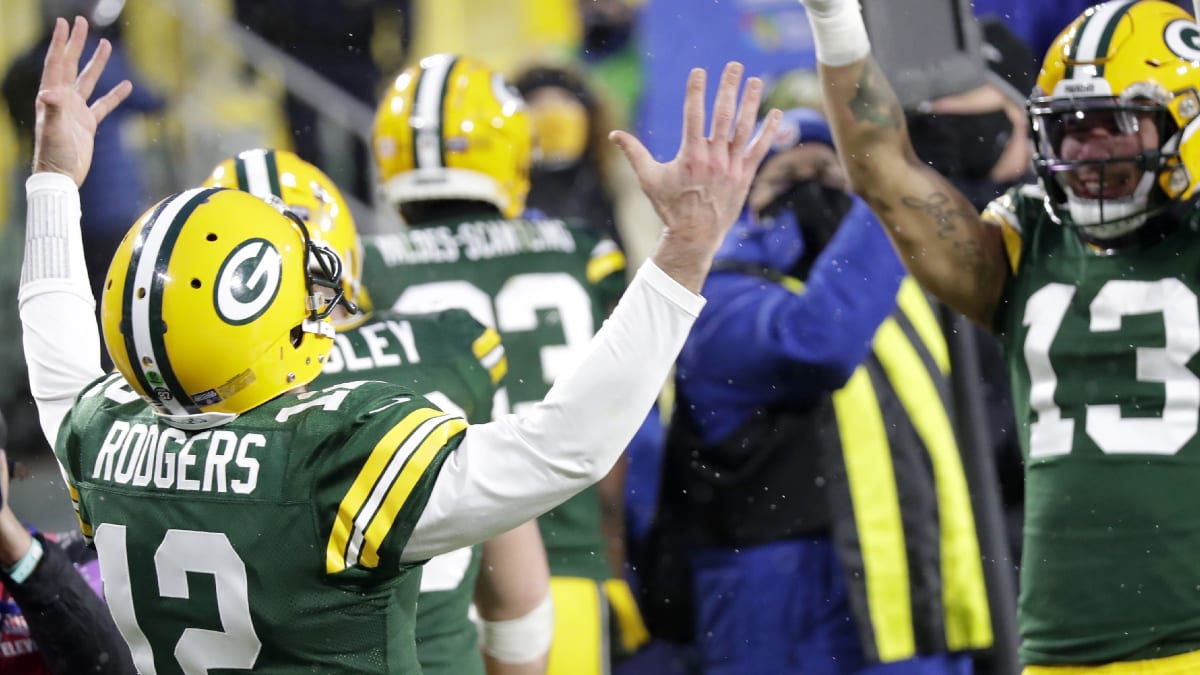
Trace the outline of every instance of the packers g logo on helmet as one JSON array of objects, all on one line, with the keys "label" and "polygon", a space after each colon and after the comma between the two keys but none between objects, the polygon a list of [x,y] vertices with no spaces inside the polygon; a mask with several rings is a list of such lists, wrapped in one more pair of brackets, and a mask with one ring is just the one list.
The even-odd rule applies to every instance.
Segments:
[{"label": "packers g logo on helmet", "polygon": [[503,76],[471,58],[447,54],[424,57],[417,65],[404,70],[395,80],[377,108],[374,126],[373,155],[384,195],[392,206],[427,200],[474,200],[494,204],[506,218],[522,214],[529,189],[529,172],[533,154],[533,125],[521,97],[504,82]]},{"label": "packers g logo on helmet", "polygon": [[198,188],[167,197],[139,218],[116,250],[103,290],[101,314],[104,340],[113,362],[134,390],[144,398],[169,425],[200,430],[220,425],[288,390],[311,381],[317,376],[333,341],[334,330],[328,318],[333,306],[315,291],[317,286],[339,287],[340,265],[335,254],[313,244],[302,221],[247,193],[222,188]]},{"label": "packers g logo on helmet", "polygon": [[214,288],[214,303],[217,313],[227,324],[238,325],[254,320],[264,312],[279,290],[282,273],[282,258],[273,245],[265,239],[250,239],[235,249],[222,264]]},{"label": "packers g logo on helmet", "polygon": [[258,148],[244,151],[219,163],[210,174],[203,185],[243,190],[288,209],[304,221],[313,240],[328,246],[340,257],[342,266],[342,285],[345,297],[354,305],[368,312],[372,303],[362,281],[363,252],[356,226],[346,201],[334,182],[320,169],[289,151]]}]

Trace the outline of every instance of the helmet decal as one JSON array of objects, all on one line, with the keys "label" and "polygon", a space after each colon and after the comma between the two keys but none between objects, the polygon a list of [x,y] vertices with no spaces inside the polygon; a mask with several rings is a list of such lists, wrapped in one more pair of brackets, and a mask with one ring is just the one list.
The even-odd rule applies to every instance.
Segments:
[{"label": "helmet decal", "polygon": [[1164,31],[1164,41],[1168,49],[1183,59],[1190,61],[1200,61],[1200,27],[1195,22],[1179,19],[1168,24]]},{"label": "helmet decal", "polygon": [[219,189],[198,188],[183,192],[163,202],[141,230],[130,261],[131,273],[126,276],[123,297],[127,306],[126,325],[122,326],[126,350],[135,376],[143,391],[151,395],[157,405],[171,415],[200,414],[199,410],[177,379],[168,359],[164,336],[168,329],[162,319],[163,286],[167,279],[166,269],[182,227],[194,210]]},{"label": "helmet decal", "polygon": [[282,278],[282,257],[277,249],[266,239],[256,238],[245,241],[232,251],[221,265],[214,285],[213,300],[218,316],[224,321],[232,325],[242,325],[252,321],[265,312],[278,293]]}]

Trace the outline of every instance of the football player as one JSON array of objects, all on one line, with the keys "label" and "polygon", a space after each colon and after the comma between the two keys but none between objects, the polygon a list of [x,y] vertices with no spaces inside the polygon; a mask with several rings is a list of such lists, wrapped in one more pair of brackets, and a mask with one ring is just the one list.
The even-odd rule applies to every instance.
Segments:
[{"label": "football player", "polygon": [[1195,199],[1200,173],[1200,148],[1195,134],[1200,116],[1200,28],[1186,11],[1168,2],[1120,0],[1093,6],[1064,29],[1045,56],[1029,106],[1039,184],[1013,189],[978,214],[952,185],[916,158],[908,139],[901,107],[873,58],[858,4],[850,0],[804,0],[813,29],[825,100],[838,148],[857,192],[873,206],[913,275],[946,304],[999,334],[1005,347],[1026,464],[1026,516],[1019,602],[1020,656],[1028,673],[1200,673],[1200,522],[1191,496],[1200,474],[1200,310],[1200,231]]},{"label": "football player", "polygon": [[87,24],[78,17],[72,31],[64,19],[56,23],[37,100],[33,175],[27,183],[26,251],[19,302],[31,382],[44,431],[52,440],[85,534],[97,546],[108,604],[141,672],[418,672],[413,635],[420,562],[495,536],[548,510],[607,473],[652,404],[703,300],[697,295],[717,247],[736,216],[779,117],[751,139],[762,83],[751,77],[739,103],[742,67],[729,63],[718,89],[709,136],[705,136],[704,72],[696,69],[689,78],[681,152],[670,163],[657,164],[642,144],[624,131],[613,134],[667,226],[656,254],[639,272],[591,346],[540,403],[486,424],[470,425],[403,386],[362,380],[311,390],[336,335],[328,316],[343,299],[340,259],[331,249],[314,244],[302,219],[243,191],[203,187],[169,196],[144,214],[122,242],[105,281],[101,312],[104,338],[119,372],[106,375],[99,368],[100,335],[95,329],[79,230],[78,186],[87,176],[96,125],[131,91],[123,82],[88,106],[107,48],[77,71]]},{"label": "football player", "polygon": [[[361,283],[362,249],[353,217],[337,186],[321,170],[288,151],[255,148],[219,163],[204,185],[240,189],[269,200],[278,200],[303,219],[312,237],[336,251],[343,262],[341,285],[346,297],[361,310],[355,314],[338,305],[330,317],[338,334],[314,388],[369,378],[400,384],[417,391],[444,411],[456,413],[471,423],[489,422],[494,394],[508,368],[499,334],[475,321],[465,310],[454,309],[428,314],[402,314],[387,310],[373,312],[367,290]],[[531,521],[480,546],[438,555],[423,565],[416,626],[417,654],[424,675],[482,675],[485,669],[476,628],[469,615],[473,596],[483,622],[483,651],[498,661],[488,672],[507,675],[525,672],[543,672],[553,629],[546,558],[536,522]],[[512,661],[502,642],[513,632],[532,656]],[[490,573],[480,576],[480,562]]]},{"label": "football player", "polygon": [[[532,122],[521,98],[498,73],[474,59],[446,54],[430,56],[398,75],[378,106],[374,126],[373,153],[383,195],[408,225],[405,231],[365,238],[365,279],[376,301],[406,313],[457,307],[467,309],[484,324],[498,329],[505,345],[510,371],[497,406],[499,412],[522,411],[543,398],[556,378],[577,361],[625,286],[625,257],[613,241],[586,224],[553,219],[523,219],[533,150]],[[634,649],[648,637],[627,585],[606,556],[604,503],[620,503],[622,472],[618,471],[538,519],[550,566],[556,619],[549,668],[551,675],[601,675],[612,659]]]}]

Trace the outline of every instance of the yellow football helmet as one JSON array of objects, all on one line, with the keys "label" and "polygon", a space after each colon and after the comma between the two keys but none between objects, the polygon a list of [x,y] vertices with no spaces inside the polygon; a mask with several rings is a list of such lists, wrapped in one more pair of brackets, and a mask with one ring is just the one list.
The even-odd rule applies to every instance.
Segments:
[{"label": "yellow football helmet", "polygon": [[[243,191],[214,188],[197,188],[167,197],[142,215],[122,241],[113,258],[102,293],[101,319],[106,348],[118,370],[167,424],[188,429],[204,429],[227,423],[242,413],[316,377],[333,343],[334,329],[328,318],[335,304],[340,301],[340,262],[331,249],[313,243],[302,220]],[[332,301],[316,291],[317,285],[337,290]]]},{"label": "yellow football helmet", "polygon": [[[1056,221],[1079,227],[1089,236],[1108,240],[1127,235],[1169,204],[1194,197],[1200,177],[1200,139],[1195,138],[1200,112],[1200,27],[1186,11],[1168,2],[1156,0],[1116,0],[1089,8],[1060,34],[1047,53],[1028,109],[1036,143],[1034,162],[1047,194],[1047,208]],[[1115,134],[1134,134],[1150,119],[1157,125],[1159,147],[1145,147],[1131,156],[1066,161],[1060,154],[1063,141],[1074,124],[1102,123]],[[1116,162],[1131,163],[1143,172],[1131,195],[1105,198],[1104,173]],[[1065,175],[1086,165],[1097,168],[1099,177],[1098,197],[1076,194]]]},{"label": "yellow football helmet", "polygon": [[218,164],[204,183],[205,186],[239,189],[269,201],[276,198],[304,221],[313,240],[332,248],[342,260],[342,282],[346,298],[365,312],[370,309],[370,299],[362,283],[363,250],[352,215],[340,191],[332,180],[317,167],[289,151],[259,148],[245,151]]},{"label": "yellow football helmet", "polygon": [[447,54],[440,54],[423,58],[418,65],[404,70],[395,80],[378,107],[374,122],[373,153],[384,196],[393,207],[416,201],[441,200],[477,200],[492,203],[508,218],[521,215],[529,188],[529,170],[533,153],[532,126],[521,97],[508,87],[501,75],[473,59]]}]

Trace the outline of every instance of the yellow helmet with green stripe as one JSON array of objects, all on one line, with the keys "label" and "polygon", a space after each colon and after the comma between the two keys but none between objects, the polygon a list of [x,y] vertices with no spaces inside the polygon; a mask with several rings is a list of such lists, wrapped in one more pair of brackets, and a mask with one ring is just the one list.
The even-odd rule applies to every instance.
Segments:
[{"label": "yellow helmet with green stripe", "polygon": [[[1046,54],[1029,110],[1036,143],[1035,166],[1046,190],[1048,208],[1057,221],[1076,226],[1098,239],[1115,239],[1132,232],[1167,205],[1192,198],[1200,181],[1200,141],[1193,138],[1200,112],[1200,28],[1186,11],[1171,3],[1157,0],[1115,0],[1088,9],[1060,34]],[[1074,125],[1100,123],[1110,125],[1113,134],[1135,134],[1143,123],[1157,126],[1157,147],[1144,147],[1133,155],[1075,160],[1062,157],[1062,143]],[[1104,172],[1119,163],[1136,166],[1140,173],[1130,193],[1112,197],[1102,184]],[[1100,175],[1101,184],[1092,192],[1081,194],[1066,177],[1087,165]]]},{"label": "yellow helmet with green stripe", "polygon": [[394,81],[377,108],[373,133],[373,155],[383,193],[392,206],[421,201],[460,200],[482,201],[495,205],[505,217],[517,217],[523,212],[529,188],[529,173],[534,151],[533,127],[523,99],[506,84],[501,74],[473,59],[450,54],[438,54],[421,59],[418,65],[406,69]]},{"label": "yellow helmet with green stripe", "polygon": [[301,219],[243,191],[217,188],[197,188],[167,197],[140,217],[116,249],[102,293],[101,320],[106,347],[117,369],[166,423],[185,429],[204,429],[227,423],[242,413],[316,377],[333,343],[334,330],[328,318],[335,304],[342,301],[340,291],[331,301],[317,291],[318,286],[340,290],[340,260],[329,248],[313,243]]}]

